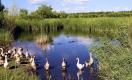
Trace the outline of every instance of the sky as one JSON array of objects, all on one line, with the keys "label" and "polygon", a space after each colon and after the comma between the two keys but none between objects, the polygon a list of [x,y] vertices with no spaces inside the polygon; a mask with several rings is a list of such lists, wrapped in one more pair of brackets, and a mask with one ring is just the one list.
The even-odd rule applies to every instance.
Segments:
[{"label": "sky", "polygon": [[64,11],[68,13],[72,13],[87,12],[97,12],[104,11],[102,12],[111,11],[125,11],[132,10],[132,5],[131,7],[132,0],[1,0],[2,4],[4,4],[6,8],[7,7],[12,7],[10,6],[14,3],[18,5],[20,9],[21,8],[24,8],[28,10],[30,14],[31,11],[34,11],[43,4],[49,6],[50,4],[53,9],[54,10],[58,12],[60,11]]}]

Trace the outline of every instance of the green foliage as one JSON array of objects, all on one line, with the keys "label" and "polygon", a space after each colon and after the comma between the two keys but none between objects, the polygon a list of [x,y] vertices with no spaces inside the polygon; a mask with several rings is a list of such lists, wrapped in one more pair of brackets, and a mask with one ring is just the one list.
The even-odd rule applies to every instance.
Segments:
[{"label": "green foliage", "polygon": [[117,22],[118,31],[115,34],[115,40],[112,40],[104,37],[99,39],[100,40],[99,43],[95,42],[95,44],[88,48],[93,51],[95,56],[98,60],[99,61],[98,68],[99,68],[98,75],[100,77],[103,79],[108,80],[130,80],[132,79],[131,75],[132,75],[131,69],[132,71],[132,66],[131,68],[132,62],[132,45],[131,47],[132,41],[132,34],[131,36],[132,31],[131,26],[132,26],[131,19],[126,20],[128,21]]},{"label": "green foliage", "polygon": [[66,12],[64,11],[60,11],[59,16],[61,18],[66,18],[67,16]]},{"label": "green foliage", "polygon": [[40,7],[38,7],[37,11],[36,9],[37,14],[44,18],[50,18],[52,13],[52,9],[51,6],[47,6],[42,4]]},{"label": "green foliage", "polygon": [[0,29],[3,25],[3,19],[4,19],[3,15],[4,5],[2,5],[1,0],[0,1]]},{"label": "green foliage", "polygon": [[22,18],[26,18],[28,13],[28,10],[24,9],[20,9],[19,16]]},{"label": "green foliage", "polygon": [[[19,17],[18,18],[18,14],[19,16],[18,7],[14,2],[12,6],[10,7],[12,8],[7,8],[7,9],[4,14],[4,23],[3,21],[4,25],[4,28],[9,31],[12,32],[13,32],[13,31],[17,26],[17,24]],[[9,9],[9,10],[8,11],[8,9]]]}]

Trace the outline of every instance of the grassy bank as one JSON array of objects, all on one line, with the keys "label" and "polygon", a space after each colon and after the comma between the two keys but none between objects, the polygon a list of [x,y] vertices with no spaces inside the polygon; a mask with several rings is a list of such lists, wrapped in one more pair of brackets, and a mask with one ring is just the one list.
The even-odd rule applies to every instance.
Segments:
[{"label": "grassy bank", "polygon": [[[23,65],[19,66],[15,64],[15,63],[14,59],[9,59],[8,61],[10,65],[10,71],[5,71],[4,67],[2,64],[0,67],[0,80],[40,80],[37,76],[30,73],[29,75],[30,70],[29,72],[29,70],[30,68]],[[22,59],[22,62],[27,62],[27,60],[26,59]],[[16,66],[16,69],[15,67]]]},{"label": "grassy bank", "polygon": [[99,68],[98,72],[98,76],[105,80],[132,80],[132,76],[131,78],[132,72],[132,66],[131,68],[132,62],[132,45],[131,47],[132,41],[132,34],[131,36],[132,31],[131,27],[132,25],[130,21],[129,20],[126,22],[122,22],[118,23],[117,28],[118,26],[118,32],[116,32],[115,37],[115,39],[116,41],[111,40],[104,37],[99,39],[101,41],[98,43],[95,42],[94,45],[89,48],[89,49],[93,51],[96,58],[98,59],[99,63],[98,68]]}]

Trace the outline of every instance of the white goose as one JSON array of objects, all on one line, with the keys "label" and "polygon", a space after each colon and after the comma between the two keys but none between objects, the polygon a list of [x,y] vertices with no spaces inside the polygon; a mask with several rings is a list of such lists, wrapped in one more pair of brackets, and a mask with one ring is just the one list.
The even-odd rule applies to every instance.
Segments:
[{"label": "white goose", "polygon": [[93,62],[92,56],[92,52],[90,52],[90,60],[86,61],[88,62],[85,61],[86,67],[88,66],[92,66],[91,65]]},{"label": "white goose", "polygon": [[44,66],[46,70],[48,70],[50,66],[50,64],[48,62],[48,58],[46,58],[46,64]]},{"label": "white goose", "polygon": [[37,68],[37,67],[35,62],[33,57],[33,60],[31,64],[31,65],[34,70],[35,72]]},{"label": "white goose", "polygon": [[28,54],[28,49],[26,49],[26,57],[27,59],[31,56]]},{"label": "white goose", "polygon": [[67,62],[65,62],[65,58],[63,58],[62,67],[62,68],[66,68],[67,64]]},{"label": "white goose", "polygon": [[5,55],[5,61],[4,65],[5,71],[7,67],[9,71],[9,63],[7,61],[7,57]]},{"label": "white goose", "polygon": [[84,68],[84,64],[80,64],[79,62],[79,58],[76,58],[77,61],[78,59],[77,66],[79,69],[83,69]]}]

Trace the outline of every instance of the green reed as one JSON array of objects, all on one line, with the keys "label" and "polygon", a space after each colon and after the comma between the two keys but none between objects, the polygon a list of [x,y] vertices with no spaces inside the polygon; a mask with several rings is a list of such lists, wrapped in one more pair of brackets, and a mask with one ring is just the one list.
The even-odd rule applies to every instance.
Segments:
[{"label": "green reed", "polygon": [[[29,30],[27,31],[32,30],[32,31],[34,30],[39,31],[37,30],[42,31],[49,31],[47,30],[53,31],[57,31],[59,29],[64,29],[62,28],[67,29],[80,30],[85,31],[83,30],[97,31],[101,32],[104,31],[109,33],[110,31],[114,32],[117,31],[118,26],[119,27],[117,23],[118,22],[127,21],[128,18],[123,17],[108,17],[110,18],[106,17],[103,17],[99,18],[73,18],[57,19],[51,19],[35,20],[19,20],[18,24],[18,28],[19,27],[23,30]],[[130,20],[131,18],[131,17],[129,18]]]},{"label": "green reed", "polygon": [[131,74],[132,76],[132,66],[131,68],[132,62],[132,44],[131,46],[132,42],[132,30],[131,28],[132,24],[130,19],[129,18],[126,22],[122,21],[123,22],[118,22],[116,23],[118,28],[116,29],[118,30],[115,35],[114,33],[115,39],[115,41],[113,38],[113,40],[103,37],[99,38],[99,43],[97,43],[95,42],[91,47],[87,47],[94,52],[94,56],[98,59],[99,63],[98,61],[98,77],[99,77],[105,80],[130,80],[132,79]]}]

